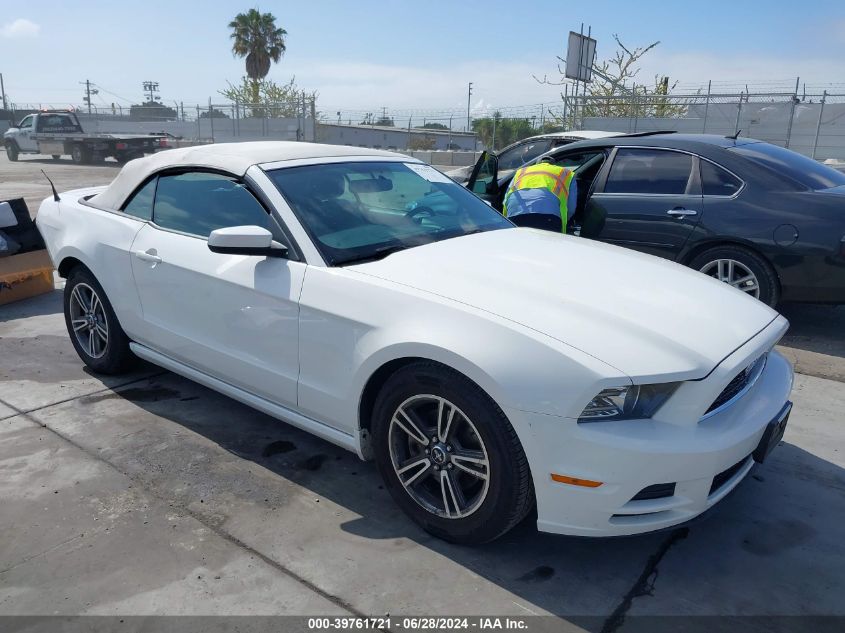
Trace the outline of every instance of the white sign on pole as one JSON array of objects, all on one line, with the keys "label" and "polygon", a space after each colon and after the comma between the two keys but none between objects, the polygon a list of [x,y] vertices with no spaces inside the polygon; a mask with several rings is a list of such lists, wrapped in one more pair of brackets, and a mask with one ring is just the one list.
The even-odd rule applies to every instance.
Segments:
[{"label": "white sign on pole", "polygon": [[592,38],[576,32],[570,31],[569,35],[566,61],[565,74],[566,77],[577,81],[590,82],[592,79],[592,69],[595,57],[596,49],[596,40]]}]

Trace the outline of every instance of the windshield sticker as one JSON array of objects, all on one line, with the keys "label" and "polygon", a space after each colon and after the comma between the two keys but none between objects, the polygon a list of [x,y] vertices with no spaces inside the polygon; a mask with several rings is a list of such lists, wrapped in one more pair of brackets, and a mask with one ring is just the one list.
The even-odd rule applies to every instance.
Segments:
[{"label": "windshield sticker", "polygon": [[413,171],[430,182],[439,183],[447,183],[454,182],[449,178],[429,165],[405,163],[406,166]]}]

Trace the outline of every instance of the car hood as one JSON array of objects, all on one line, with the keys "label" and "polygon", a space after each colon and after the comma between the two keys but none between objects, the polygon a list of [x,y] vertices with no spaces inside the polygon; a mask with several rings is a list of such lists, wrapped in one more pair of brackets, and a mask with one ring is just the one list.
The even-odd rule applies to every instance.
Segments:
[{"label": "car hood", "polygon": [[478,233],[401,251],[379,261],[353,266],[352,270],[459,302],[538,331],[603,361],[640,382],[672,376],[673,381],[705,377],[716,365],[778,317],[774,310],[738,290],[673,262],[595,241],[531,229],[517,228]]}]

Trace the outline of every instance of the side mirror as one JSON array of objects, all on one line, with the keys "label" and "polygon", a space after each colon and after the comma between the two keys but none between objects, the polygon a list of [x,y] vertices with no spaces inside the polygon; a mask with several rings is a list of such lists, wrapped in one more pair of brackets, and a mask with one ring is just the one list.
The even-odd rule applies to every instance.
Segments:
[{"label": "side mirror", "polygon": [[208,249],[216,253],[285,258],[288,254],[288,248],[274,241],[271,232],[264,228],[255,225],[220,228],[211,232],[208,238]]}]

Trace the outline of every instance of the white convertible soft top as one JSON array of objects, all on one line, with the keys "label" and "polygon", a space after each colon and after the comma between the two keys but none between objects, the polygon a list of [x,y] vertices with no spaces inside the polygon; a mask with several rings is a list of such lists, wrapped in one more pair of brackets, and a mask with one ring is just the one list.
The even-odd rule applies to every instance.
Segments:
[{"label": "white convertible soft top", "polygon": [[[156,172],[173,167],[199,167],[217,169],[242,177],[250,167],[257,164],[288,160],[352,156],[397,157],[396,153],[357,147],[298,142],[273,141],[211,144],[164,151],[128,162],[108,187],[89,201],[96,206],[108,209],[118,209],[126,199],[143,181]],[[409,162],[418,162],[409,157]]]}]

